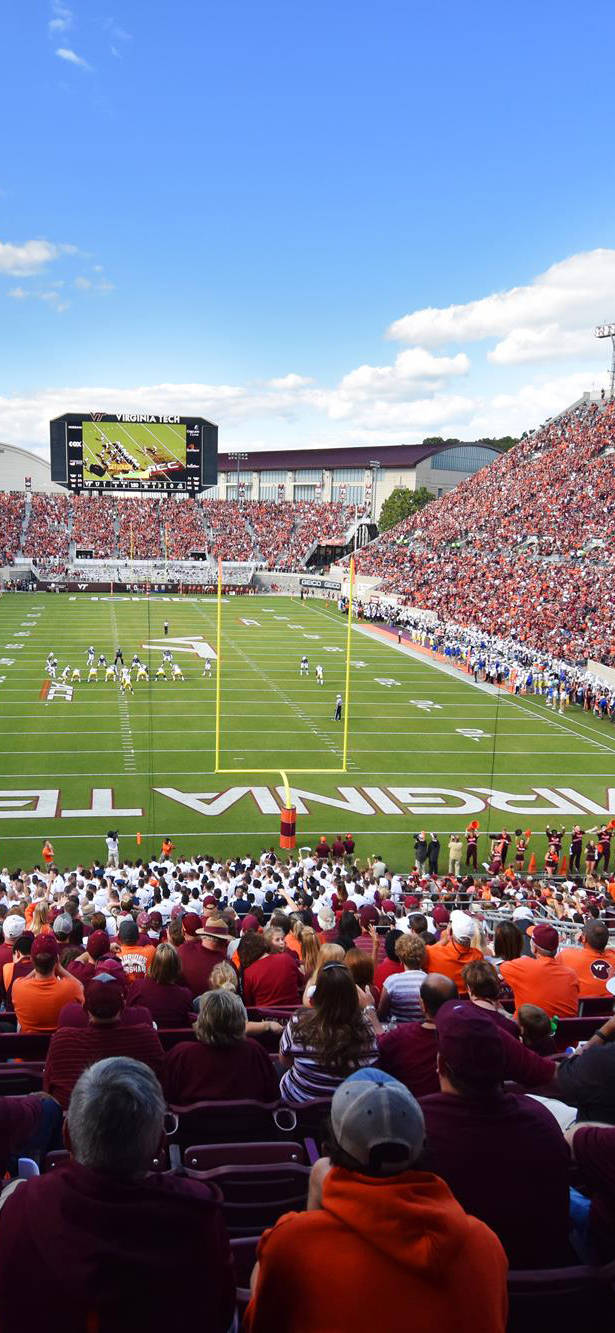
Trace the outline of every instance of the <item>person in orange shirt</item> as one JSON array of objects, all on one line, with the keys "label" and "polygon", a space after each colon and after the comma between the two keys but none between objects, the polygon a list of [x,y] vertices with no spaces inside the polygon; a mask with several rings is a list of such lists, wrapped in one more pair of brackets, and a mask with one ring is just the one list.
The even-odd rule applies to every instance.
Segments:
[{"label": "person in orange shirt", "polygon": [[260,1237],[251,1285],[252,1297],[243,1320],[246,1333],[336,1333],[344,1328],[366,1333],[380,1326],[389,1333],[405,1333],[410,1326],[420,1330],[454,1327],[456,1333],[504,1333],[507,1321],[507,1260],[499,1240],[485,1224],[465,1212],[442,1179],[420,1166],[426,1129],[422,1109],[406,1087],[382,1071],[368,1068],[346,1079],[333,1095],[328,1143],[330,1156],[318,1159],[311,1171],[307,1211],[287,1213]]},{"label": "person in orange shirt", "polygon": [[534,928],[531,938],[531,957],[522,957],[501,963],[499,969],[503,980],[512,988],[516,1012],[523,1004],[530,1003],[541,1008],[551,1017],[575,1017],[578,1011],[579,981],[577,974],[556,957],[559,944],[559,936],[555,927],[545,922],[540,922]]},{"label": "person in orange shirt", "polygon": [[438,943],[427,947],[427,958],[426,969],[428,973],[437,973],[451,979],[456,984],[459,995],[467,993],[463,977],[463,969],[467,964],[482,959],[483,955],[481,950],[471,945],[475,924],[473,918],[463,911],[453,910],[450,916],[450,923]]},{"label": "person in orange shirt", "polygon": [[53,934],[41,934],[35,938],[30,952],[34,971],[30,975],[15,980],[12,991],[12,1001],[20,1031],[26,1033],[52,1031],[56,1029],[60,1012],[65,1005],[72,1002],[83,1003],[84,993],[81,983],[59,964],[59,946]]},{"label": "person in orange shirt", "polygon": [[46,839],[42,848],[42,857],[47,867],[48,867],[54,862],[54,849],[52,844],[49,839]]},{"label": "person in orange shirt", "polygon": [[168,836],[162,841],[161,856],[163,860],[170,858],[175,847],[172,841]]},{"label": "person in orange shirt", "polygon": [[576,973],[580,984],[580,998],[599,998],[608,996],[606,983],[615,973],[615,949],[608,948],[609,931],[605,921],[598,919],[589,919],[583,929],[584,945],[580,948],[570,947],[561,949],[557,959]]},{"label": "person in orange shirt", "polygon": [[126,974],[131,983],[146,976],[149,972],[157,949],[152,945],[142,945],[138,943],[139,937],[139,928],[136,922],[131,918],[121,921],[118,932],[118,942],[111,944],[112,952],[119,958]]}]

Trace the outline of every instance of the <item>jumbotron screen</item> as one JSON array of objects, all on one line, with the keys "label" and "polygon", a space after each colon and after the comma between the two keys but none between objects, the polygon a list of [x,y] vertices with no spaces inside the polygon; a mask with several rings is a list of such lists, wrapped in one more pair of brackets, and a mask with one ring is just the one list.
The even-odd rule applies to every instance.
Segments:
[{"label": "jumbotron screen", "polygon": [[50,422],[52,480],[75,491],[150,491],[196,493],[217,482],[217,426],[201,418],[145,413],[91,413],[89,418],[72,412]]}]

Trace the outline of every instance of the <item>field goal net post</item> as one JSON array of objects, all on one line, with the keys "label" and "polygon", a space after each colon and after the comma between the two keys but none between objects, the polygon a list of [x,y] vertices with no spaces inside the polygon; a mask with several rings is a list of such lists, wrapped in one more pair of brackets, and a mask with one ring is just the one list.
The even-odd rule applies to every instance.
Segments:
[{"label": "field goal net post", "polygon": [[222,631],[223,581],[223,560],[218,558],[216,612],[216,694],[215,717],[215,773],[226,775],[280,775],[284,787],[286,810],[293,810],[289,777],[300,775],[329,775],[348,772],[348,756],[349,734],[353,603],[355,586],[355,564],[352,556],[349,567],[348,592],[348,617],[346,635],[345,670],[344,679],[342,763],[340,767],[284,769],[280,767],[258,768],[229,768],[221,766],[221,717],[223,638]]}]

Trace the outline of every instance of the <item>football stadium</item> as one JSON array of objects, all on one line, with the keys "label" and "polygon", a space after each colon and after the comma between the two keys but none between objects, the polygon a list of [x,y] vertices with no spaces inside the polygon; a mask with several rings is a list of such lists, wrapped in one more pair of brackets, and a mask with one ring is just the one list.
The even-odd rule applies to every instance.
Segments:
[{"label": "football stadium", "polygon": [[319,11],[212,10],[181,0],[171,15],[131,0],[117,19],[49,0],[40,41],[11,2],[3,16],[7,105],[20,108],[0,180],[0,299],[3,303],[0,425],[0,1333],[171,1333],[183,1320],[204,1333],[540,1333],[615,1326],[615,322],[615,251],[600,245],[612,187],[601,90],[609,87],[608,12],[578,40],[578,14],[566,2],[547,22],[522,0],[514,14],[392,6]]}]

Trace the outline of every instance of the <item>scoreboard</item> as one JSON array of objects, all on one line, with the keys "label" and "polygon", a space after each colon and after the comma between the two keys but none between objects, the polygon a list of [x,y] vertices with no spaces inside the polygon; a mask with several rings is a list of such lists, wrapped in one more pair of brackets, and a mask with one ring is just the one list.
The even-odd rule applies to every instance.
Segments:
[{"label": "scoreboard", "polygon": [[51,480],[78,492],[185,492],[193,495],[217,483],[218,427],[203,418],[168,414],[95,412],[88,415],[68,413],[50,422]]}]

